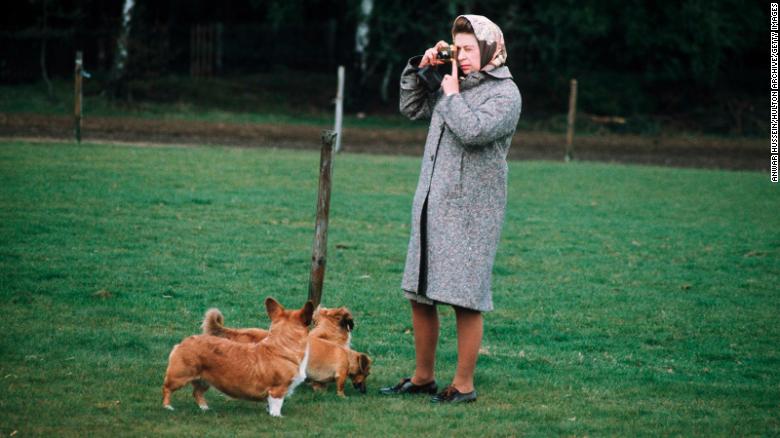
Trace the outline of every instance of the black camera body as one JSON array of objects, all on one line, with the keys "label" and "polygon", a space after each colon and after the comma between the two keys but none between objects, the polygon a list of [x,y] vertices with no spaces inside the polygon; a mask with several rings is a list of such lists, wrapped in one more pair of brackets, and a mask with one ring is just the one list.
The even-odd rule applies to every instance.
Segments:
[{"label": "black camera body", "polygon": [[435,92],[441,87],[441,83],[444,75],[451,71],[451,67],[446,64],[437,66],[431,65],[418,69],[417,75],[423,83],[429,92]]}]

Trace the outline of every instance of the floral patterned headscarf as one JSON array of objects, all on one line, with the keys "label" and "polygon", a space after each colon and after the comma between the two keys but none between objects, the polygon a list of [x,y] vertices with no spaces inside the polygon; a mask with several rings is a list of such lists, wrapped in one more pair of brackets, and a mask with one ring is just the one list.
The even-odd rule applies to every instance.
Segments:
[{"label": "floral patterned headscarf", "polygon": [[[505,63],[507,56],[506,48],[502,32],[500,28],[488,18],[480,15],[460,15],[455,21],[462,17],[468,20],[474,30],[474,34],[477,40],[480,52],[481,71],[489,71],[501,66]],[[454,25],[452,37],[455,38]]]}]

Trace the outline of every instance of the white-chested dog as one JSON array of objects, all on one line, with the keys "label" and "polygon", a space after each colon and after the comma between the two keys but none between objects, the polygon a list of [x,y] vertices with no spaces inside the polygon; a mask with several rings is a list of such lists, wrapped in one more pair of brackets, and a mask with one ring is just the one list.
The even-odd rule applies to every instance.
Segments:
[{"label": "white-chested dog", "polygon": [[186,338],[171,351],[162,391],[164,408],[172,409],[169,399],[172,393],[189,383],[194,386],[193,396],[201,409],[209,409],[203,394],[212,386],[234,398],[259,401],[267,398],[269,411],[272,416],[280,416],[284,397],[291,394],[295,387],[305,379],[309,353],[308,334],[314,308],[310,300],[299,310],[288,311],[270,296],[264,303],[271,322],[270,330],[262,341],[256,343],[241,342],[210,335],[197,335]]}]

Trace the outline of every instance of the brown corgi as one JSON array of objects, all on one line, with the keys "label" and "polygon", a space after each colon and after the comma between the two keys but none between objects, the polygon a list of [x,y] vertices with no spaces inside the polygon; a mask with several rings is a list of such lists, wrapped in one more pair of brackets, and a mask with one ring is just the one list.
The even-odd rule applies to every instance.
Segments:
[{"label": "brown corgi", "polygon": [[300,310],[287,310],[270,296],[265,302],[266,310],[272,322],[267,336],[260,342],[236,342],[226,338],[207,335],[197,335],[186,338],[171,351],[162,391],[164,407],[172,410],[170,395],[190,382],[194,386],[193,396],[201,409],[209,409],[203,394],[212,386],[234,398],[259,401],[267,398],[269,413],[273,416],[280,416],[285,395],[291,395],[297,385],[305,379],[309,355],[308,336],[308,327],[312,320],[313,306],[309,300]]},{"label": "brown corgi", "polygon": [[[328,382],[336,381],[338,395],[344,397],[344,380],[348,377],[352,380],[354,388],[362,393],[366,392],[365,381],[370,372],[371,361],[368,355],[350,350],[351,332],[354,326],[354,320],[348,309],[344,307],[331,309],[318,307],[313,316],[315,326],[309,334],[310,354],[307,369],[307,378],[315,389],[323,389]],[[238,342],[261,342],[269,333],[263,329],[251,328],[232,329],[224,326],[224,318],[218,309],[211,309],[206,313],[202,326],[204,334],[223,337]]]},{"label": "brown corgi", "polygon": [[351,378],[354,388],[363,393],[367,392],[365,382],[370,372],[371,359],[365,354],[360,353],[338,344],[319,338],[310,338],[310,360],[307,367],[307,379],[311,381],[314,390],[324,389],[326,383],[336,381],[337,395],[345,398],[344,387],[347,377]]}]

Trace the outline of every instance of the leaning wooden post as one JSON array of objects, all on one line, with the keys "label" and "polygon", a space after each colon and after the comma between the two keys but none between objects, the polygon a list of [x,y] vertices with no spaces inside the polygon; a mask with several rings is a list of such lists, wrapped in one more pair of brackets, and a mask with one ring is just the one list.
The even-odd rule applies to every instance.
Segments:
[{"label": "leaning wooden post", "polygon": [[570,161],[573,157],[573,144],[574,128],[576,116],[577,86],[577,79],[572,79],[570,84],[570,93],[568,117],[567,124],[568,124],[567,131],[566,148],[565,161]]},{"label": "leaning wooden post", "polygon": [[75,74],[74,108],[74,131],[76,142],[81,143],[82,102],[83,95],[82,91],[83,63],[83,56],[82,51],[77,51],[76,54],[74,76]]},{"label": "leaning wooden post", "polygon": [[337,135],[334,131],[324,130],[321,137],[322,141],[316,221],[314,241],[312,251],[312,259],[310,275],[309,296],[315,307],[320,305],[325,272],[327,249],[327,235],[331,188],[332,160],[333,143]]}]

